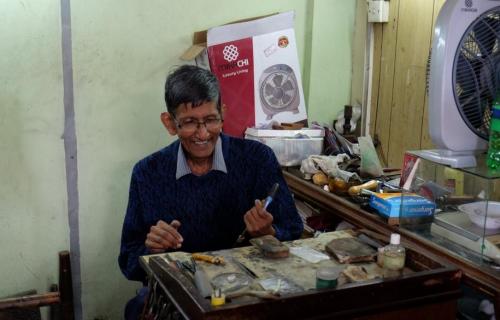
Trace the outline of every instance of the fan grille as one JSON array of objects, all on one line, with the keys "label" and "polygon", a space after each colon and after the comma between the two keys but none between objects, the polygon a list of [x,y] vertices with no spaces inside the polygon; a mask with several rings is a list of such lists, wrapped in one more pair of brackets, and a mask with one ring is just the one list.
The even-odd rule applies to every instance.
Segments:
[{"label": "fan grille", "polygon": [[500,7],[497,7],[480,15],[469,27],[464,34],[455,56],[453,72],[454,93],[456,104],[463,119],[469,128],[476,134],[485,139],[488,139],[491,114],[491,105],[494,97],[497,91],[500,68],[500,50],[499,46],[500,38]]}]

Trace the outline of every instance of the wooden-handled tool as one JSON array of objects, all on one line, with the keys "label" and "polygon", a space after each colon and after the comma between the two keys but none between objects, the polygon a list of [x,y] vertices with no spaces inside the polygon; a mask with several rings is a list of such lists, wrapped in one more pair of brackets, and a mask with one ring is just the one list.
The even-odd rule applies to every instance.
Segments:
[{"label": "wooden-handled tool", "polygon": [[350,187],[348,190],[349,195],[353,196],[358,195],[360,194],[361,190],[365,189],[366,190],[374,190],[376,189],[378,185],[378,181],[376,180],[371,180],[369,181],[364,183],[360,185]]},{"label": "wooden-handled tool", "polygon": [[224,265],[225,263],[224,258],[220,256],[213,256],[205,254],[197,253],[193,253],[192,256],[193,259],[200,261],[202,261],[218,265]]}]

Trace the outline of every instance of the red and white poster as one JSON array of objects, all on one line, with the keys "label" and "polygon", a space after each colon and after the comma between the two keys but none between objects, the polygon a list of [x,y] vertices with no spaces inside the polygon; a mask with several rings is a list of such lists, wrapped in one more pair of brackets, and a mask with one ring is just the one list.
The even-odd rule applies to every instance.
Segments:
[{"label": "red and white poster", "polygon": [[231,135],[242,137],[247,127],[261,127],[272,122],[286,122],[290,123],[307,120],[306,108],[304,100],[295,35],[293,28],[294,12],[288,12],[268,17],[241,23],[225,25],[208,30],[207,39],[208,53],[211,71],[217,76],[220,83],[222,102],[225,106],[224,125],[224,132]]}]

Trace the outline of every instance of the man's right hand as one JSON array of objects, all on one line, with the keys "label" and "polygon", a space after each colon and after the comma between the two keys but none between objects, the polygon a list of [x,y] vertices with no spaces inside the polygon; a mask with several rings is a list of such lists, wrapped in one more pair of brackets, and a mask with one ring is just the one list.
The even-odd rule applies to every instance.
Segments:
[{"label": "man's right hand", "polygon": [[178,249],[181,247],[183,240],[182,236],[179,234],[177,230],[181,225],[179,221],[174,220],[169,224],[161,220],[155,225],[151,227],[146,239],[145,244],[148,249],[153,253],[159,253],[163,252],[168,249]]}]

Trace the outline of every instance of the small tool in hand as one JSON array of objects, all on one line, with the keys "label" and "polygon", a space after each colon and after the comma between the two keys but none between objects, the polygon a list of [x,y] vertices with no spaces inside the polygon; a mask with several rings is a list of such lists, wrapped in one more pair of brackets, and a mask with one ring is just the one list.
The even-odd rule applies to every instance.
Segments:
[{"label": "small tool in hand", "polygon": [[[276,193],[279,188],[279,183],[275,183],[272,187],[268,195],[263,201],[263,208],[266,209],[273,200],[274,196],[275,198]],[[241,234],[238,237],[235,243],[235,245],[241,244],[246,238],[247,229],[245,228]]]}]

